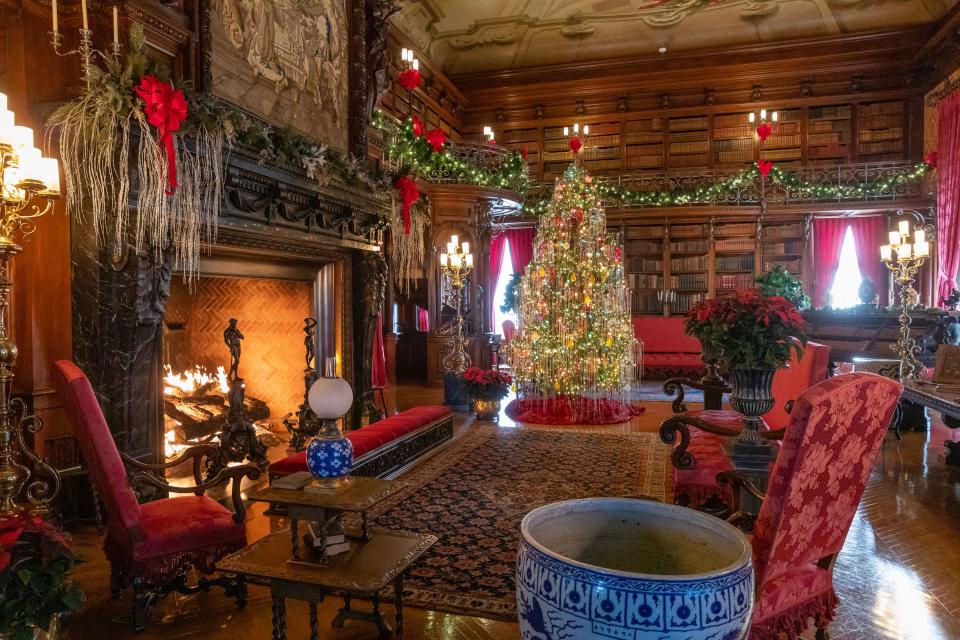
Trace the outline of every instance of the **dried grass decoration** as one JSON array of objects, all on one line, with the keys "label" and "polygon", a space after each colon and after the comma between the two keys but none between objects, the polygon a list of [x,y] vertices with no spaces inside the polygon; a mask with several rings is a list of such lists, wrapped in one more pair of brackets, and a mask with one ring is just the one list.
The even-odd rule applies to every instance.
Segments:
[{"label": "dried grass decoration", "polygon": [[[91,64],[84,90],[78,98],[55,111],[48,120],[48,140],[58,134],[69,209],[82,220],[88,213],[102,247],[126,243],[129,238],[131,181],[138,187],[133,241],[137,250],[152,249],[158,256],[172,249],[175,269],[182,270],[189,281],[196,277],[201,244],[213,242],[220,213],[225,159],[234,138],[230,120],[218,117],[208,99],[188,97],[188,113],[179,133],[190,140],[190,150],[175,137],[174,146],[178,187],[168,194],[170,179],[166,154],[147,121],[143,102],[133,90],[144,75],[164,76],[144,54],[145,39],[141,27],[131,28],[129,53],[124,60],[106,57],[104,68]],[[129,154],[135,144],[133,163]]]}]

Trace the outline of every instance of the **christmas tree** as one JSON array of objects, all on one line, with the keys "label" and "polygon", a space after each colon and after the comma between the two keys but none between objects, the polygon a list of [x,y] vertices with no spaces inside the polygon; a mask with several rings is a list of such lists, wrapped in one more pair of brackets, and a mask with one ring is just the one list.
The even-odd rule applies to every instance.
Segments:
[{"label": "christmas tree", "polygon": [[604,208],[587,172],[572,164],[556,185],[550,205],[540,219],[534,243],[534,255],[520,282],[519,333],[510,346],[518,389],[524,398],[555,398],[559,396],[595,399],[625,399],[634,376],[634,340],[622,261],[622,247],[616,235],[607,233]]}]

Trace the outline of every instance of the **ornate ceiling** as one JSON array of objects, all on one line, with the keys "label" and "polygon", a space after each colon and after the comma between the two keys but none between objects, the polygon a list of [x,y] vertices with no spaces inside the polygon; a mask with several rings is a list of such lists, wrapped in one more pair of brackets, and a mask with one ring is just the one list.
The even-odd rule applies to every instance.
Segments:
[{"label": "ornate ceiling", "polygon": [[920,26],[938,21],[959,0],[404,0],[402,11],[394,17],[394,23],[435,63],[452,76],[515,68],[647,56],[666,46],[667,51],[709,50],[798,39]]}]

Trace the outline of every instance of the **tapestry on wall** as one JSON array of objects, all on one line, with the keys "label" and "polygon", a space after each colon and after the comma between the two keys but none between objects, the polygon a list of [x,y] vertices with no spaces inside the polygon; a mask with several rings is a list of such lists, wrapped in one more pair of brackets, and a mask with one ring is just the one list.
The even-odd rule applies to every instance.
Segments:
[{"label": "tapestry on wall", "polygon": [[346,151],[348,125],[347,25],[345,0],[209,0],[211,40],[210,76],[212,93],[279,126],[288,128],[342,151]]}]

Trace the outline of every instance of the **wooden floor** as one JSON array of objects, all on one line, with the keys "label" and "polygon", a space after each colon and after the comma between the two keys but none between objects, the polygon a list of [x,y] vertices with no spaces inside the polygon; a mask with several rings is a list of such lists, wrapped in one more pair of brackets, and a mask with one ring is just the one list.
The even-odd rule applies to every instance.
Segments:
[{"label": "wooden floor", "polygon": [[[836,570],[835,583],[842,602],[830,633],[833,640],[960,640],[960,469],[944,466],[943,440],[960,438],[936,419],[930,433],[907,433],[899,443],[891,435],[885,443]],[[249,605],[240,611],[218,592],[191,598],[168,597],[156,613],[155,624],[137,637],[145,640],[178,638],[245,639],[271,638],[270,599],[265,589],[253,585]],[[75,573],[88,595],[87,607],[74,621],[70,637],[94,640],[134,637],[126,620],[130,604],[129,591],[113,601],[108,596],[109,568],[100,549],[101,540],[93,529],[77,531],[74,539],[85,562]],[[417,609],[405,608],[405,622],[407,639],[512,640],[519,637],[516,624]],[[378,635],[370,625],[350,621],[342,631],[325,627],[341,603],[330,599],[320,607],[321,637],[339,640],[375,639]],[[404,387],[397,393],[388,393],[387,402],[399,409],[440,401],[441,391],[419,387]],[[670,411],[667,403],[646,403],[647,412],[626,424],[597,428],[610,430],[653,431]],[[288,605],[288,638],[309,638],[306,606],[292,601]],[[255,505],[248,520],[248,537],[254,541],[275,526]],[[461,414],[456,421],[456,434],[468,429],[473,419]],[[502,415],[501,427],[537,428],[515,425]]]}]

